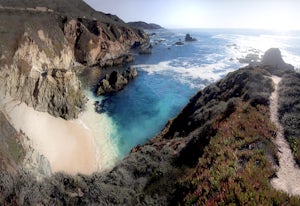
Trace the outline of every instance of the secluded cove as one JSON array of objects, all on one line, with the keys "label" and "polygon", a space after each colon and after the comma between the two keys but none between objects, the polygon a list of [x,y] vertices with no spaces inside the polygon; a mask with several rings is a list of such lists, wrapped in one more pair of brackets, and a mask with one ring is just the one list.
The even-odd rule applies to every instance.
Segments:
[{"label": "secluded cove", "polygon": [[104,171],[110,168],[116,162],[117,152],[110,139],[111,123],[105,114],[101,115],[95,114],[92,100],[88,100],[85,112],[81,113],[78,119],[68,121],[61,118],[57,118],[50,115],[48,113],[35,111],[33,108],[7,97],[1,99],[1,106],[7,114],[10,121],[17,131],[22,131],[29,139],[30,146],[40,154],[47,158],[52,172],[64,172],[75,175],[79,173],[84,174],[92,174],[93,172]]}]

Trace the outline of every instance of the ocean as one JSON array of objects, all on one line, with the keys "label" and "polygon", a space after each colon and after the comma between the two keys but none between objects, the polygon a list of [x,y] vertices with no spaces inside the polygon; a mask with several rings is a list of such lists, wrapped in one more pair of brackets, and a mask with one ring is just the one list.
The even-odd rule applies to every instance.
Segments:
[{"label": "ocean", "polygon": [[[175,117],[188,102],[191,97],[199,90],[212,83],[220,79],[230,72],[236,70],[248,64],[239,61],[240,58],[245,58],[250,53],[260,56],[268,49],[273,47],[280,48],[284,60],[298,68],[300,67],[300,31],[278,31],[256,30],[228,29],[188,29],[166,30],[164,29],[160,30],[147,31],[151,36],[151,44],[153,47],[151,55],[143,55],[135,54],[135,62],[131,65],[138,69],[138,76],[135,80],[131,81],[125,89],[115,94],[108,97],[97,97],[92,94],[92,84],[85,87],[86,96],[93,101],[103,102],[105,113],[98,114],[103,118],[95,118],[95,124],[100,138],[105,137],[112,148],[114,152],[114,156],[102,154],[100,158],[107,158],[107,162],[110,164],[119,160],[126,156],[134,146],[145,143],[148,139],[153,137],[160,132],[170,118]],[[194,42],[184,42],[184,38],[187,33],[198,40]],[[98,150],[105,146],[105,144],[100,144]],[[183,42],[183,45],[176,45],[176,42]]]}]

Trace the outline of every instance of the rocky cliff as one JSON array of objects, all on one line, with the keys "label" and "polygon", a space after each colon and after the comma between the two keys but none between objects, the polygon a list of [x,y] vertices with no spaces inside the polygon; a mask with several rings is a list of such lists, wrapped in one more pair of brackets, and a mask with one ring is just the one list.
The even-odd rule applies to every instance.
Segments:
[{"label": "rocky cliff", "polygon": [[[116,64],[120,64],[125,61],[132,61],[132,59],[128,54],[129,50],[137,45],[143,45],[148,43],[148,36],[141,30],[135,29],[130,27],[117,17],[112,15],[108,15],[95,11],[80,0],[76,1],[6,1],[2,0],[0,3],[0,18],[2,19],[0,23],[0,37],[1,41],[0,56],[0,68],[1,88],[6,94],[31,106],[37,110],[50,113],[52,115],[68,119],[76,118],[80,112],[84,109],[85,102],[85,98],[81,90],[81,86],[75,74],[75,70],[85,65],[90,65],[111,66]],[[81,9],[85,10],[83,13]]]}]

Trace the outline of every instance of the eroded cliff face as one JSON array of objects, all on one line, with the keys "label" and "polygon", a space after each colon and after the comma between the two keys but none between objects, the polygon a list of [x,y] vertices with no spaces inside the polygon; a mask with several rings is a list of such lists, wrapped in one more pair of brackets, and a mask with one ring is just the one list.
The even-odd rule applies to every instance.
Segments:
[{"label": "eroded cliff face", "polygon": [[76,60],[77,61],[83,64],[89,64],[87,65],[95,64],[112,66],[113,64],[117,64],[121,63],[120,58],[126,61],[128,51],[136,44],[141,45],[146,44],[149,40],[147,35],[143,31],[134,29],[124,25],[115,25],[111,23],[105,23],[95,20],[90,20],[79,18],[75,19],[71,19],[65,18],[64,20],[65,24],[63,29],[66,37],[72,46],[73,47]]},{"label": "eroded cliff face", "polygon": [[[0,15],[3,20],[0,24],[1,31],[0,35],[2,41],[0,51],[0,85],[5,94],[23,102],[39,111],[46,112],[54,116],[69,119],[77,118],[78,114],[83,110],[86,100],[82,92],[80,83],[75,74],[75,68],[96,64],[110,66],[115,64],[119,64],[127,60],[132,60],[126,55],[132,46],[136,44],[142,45],[148,43],[148,37],[144,32],[128,27],[124,24],[104,23],[97,20],[92,20],[80,18],[67,17],[56,14],[44,12],[32,12],[16,10],[12,12],[4,10]],[[22,20],[26,18],[26,22]]]}]

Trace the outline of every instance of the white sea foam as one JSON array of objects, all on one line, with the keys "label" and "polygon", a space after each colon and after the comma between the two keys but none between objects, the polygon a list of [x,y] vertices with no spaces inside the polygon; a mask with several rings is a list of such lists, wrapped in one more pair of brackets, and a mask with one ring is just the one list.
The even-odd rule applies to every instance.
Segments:
[{"label": "white sea foam", "polygon": [[[204,85],[198,85],[197,80],[205,80],[210,82],[214,82],[216,81],[229,72],[235,70],[235,68],[227,68],[229,65],[225,61],[221,61],[213,64],[209,64],[195,65],[191,62],[181,62],[181,66],[174,66],[174,61],[165,61],[158,64],[137,65],[138,68],[144,71],[148,72],[148,74],[172,75],[174,79],[175,79],[183,83],[188,85],[193,88],[198,88]],[[195,81],[196,79],[196,85]]]},{"label": "white sea foam", "polygon": [[105,113],[100,114],[95,112],[94,102],[101,99],[95,98],[91,91],[85,91],[85,94],[89,100],[86,105],[86,111],[79,117],[87,126],[91,131],[95,139],[97,156],[98,161],[99,165],[99,170],[102,171],[107,170],[114,166],[119,157],[118,149],[116,143],[111,139],[115,134],[115,125],[110,117]]}]

